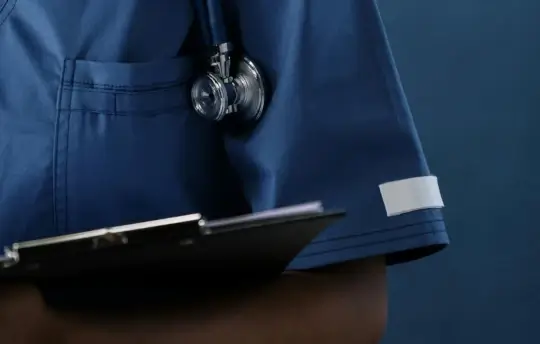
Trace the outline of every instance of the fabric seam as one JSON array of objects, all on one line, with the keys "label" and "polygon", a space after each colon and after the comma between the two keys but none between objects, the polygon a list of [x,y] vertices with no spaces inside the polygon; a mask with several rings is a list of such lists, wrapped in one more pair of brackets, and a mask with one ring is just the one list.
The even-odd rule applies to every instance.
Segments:
[{"label": "fabric seam", "polygon": [[[1,17],[0,23],[0,27],[4,24],[9,17],[10,17],[14,10],[18,1],[19,0],[7,0],[0,10],[0,19]],[[1,15],[5,10],[6,12],[6,8],[8,8],[6,13],[4,17],[2,19]],[[11,3],[12,3],[11,8],[6,7]]]},{"label": "fabric seam", "polygon": [[[442,233],[446,233],[446,231],[442,229],[440,230],[432,230],[396,237],[390,239],[382,240],[371,240],[371,241],[339,248],[324,250],[317,251],[312,253],[301,254],[296,258],[306,258],[328,253],[337,252],[354,248],[378,245],[386,243],[399,241],[415,237],[418,237],[430,234]],[[316,244],[329,242],[334,241],[341,241],[348,240],[354,238],[362,237],[364,235],[357,235],[355,236],[345,237],[337,239],[325,241],[321,241]],[[415,226],[420,226],[433,223],[443,223],[443,220],[433,221],[423,222],[415,224]],[[402,227],[392,229],[396,231],[401,229]]]},{"label": "fabric seam", "polygon": [[329,242],[342,240],[347,239],[352,239],[364,236],[370,236],[392,231],[397,230],[401,230],[408,227],[412,227],[423,224],[428,224],[440,222],[444,221],[443,217],[427,221],[415,222],[404,224],[397,226],[381,228],[373,230],[359,234],[346,235],[332,238],[316,240],[311,244],[319,244]]}]

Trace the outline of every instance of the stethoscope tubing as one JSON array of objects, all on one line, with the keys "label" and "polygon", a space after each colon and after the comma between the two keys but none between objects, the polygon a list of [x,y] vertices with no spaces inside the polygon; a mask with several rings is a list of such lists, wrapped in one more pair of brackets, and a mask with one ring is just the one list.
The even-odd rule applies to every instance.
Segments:
[{"label": "stethoscope tubing", "polygon": [[215,47],[228,42],[223,10],[221,0],[195,0],[195,8],[205,42],[208,45]]}]

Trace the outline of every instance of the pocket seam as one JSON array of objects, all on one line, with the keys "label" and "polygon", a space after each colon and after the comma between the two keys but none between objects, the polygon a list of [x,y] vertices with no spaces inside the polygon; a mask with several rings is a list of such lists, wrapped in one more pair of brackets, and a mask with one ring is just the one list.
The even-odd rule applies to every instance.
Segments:
[{"label": "pocket seam", "polygon": [[154,72],[154,63],[134,64],[65,59],[64,64],[65,72],[60,81],[60,92],[65,93],[59,100],[57,104],[57,111],[68,111],[79,114],[83,112],[115,116],[155,117],[161,113],[174,111],[180,109],[186,109],[190,106],[188,89],[191,78],[189,71],[190,63],[187,59],[175,59],[155,62],[159,68]]},{"label": "pocket seam", "polygon": [[96,92],[103,91],[108,91],[116,93],[119,91],[123,91],[127,93],[153,92],[157,92],[171,88],[181,86],[187,84],[187,80],[180,81],[167,83],[153,83],[137,85],[125,85],[103,84],[91,82],[77,81],[69,82],[71,81],[63,82],[63,86],[69,88],[75,89],[79,88],[83,90],[87,90],[89,91],[96,90]]},{"label": "pocket seam", "polygon": [[78,109],[60,109],[60,111],[65,111],[73,113],[87,113],[91,114],[111,116],[130,117],[154,117],[172,111],[180,109],[185,109],[185,106],[175,106],[173,107],[156,109],[156,110],[127,111],[109,111],[94,109],[88,109],[84,108]]},{"label": "pocket seam", "polygon": [[152,90],[158,88],[164,88],[187,83],[191,78],[193,71],[193,64],[190,57],[184,56],[162,60],[158,60],[138,63],[139,62],[118,62],[96,61],[80,59],[66,59],[65,63],[68,64],[68,69],[73,71],[72,77],[63,81],[64,85],[70,87],[78,87],[94,89],[130,90]]},{"label": "pocket seam", "polygon": [[[154,117],[162,113],[168,112],[189,107],[189,101],[181,102],[179,101],[183,98],[179,95],[177,104],[170,106],[158,106],[154,108],[145,110],[137,109],[123,110],[118,108],[117,96],[121,94],[131,97],[141,97],[150,94],[157,95],[171,91],[182,86],[182,85],[172,87],[157,89],[147,92],[140,91],[134,92],[117,92],[110,90],[104,91],[93,89],[76,89],[69,87],[61,87],[60,93],[65,93],[69,98],[69,102],[65,103],[62,102],[62,98],[60,98],[57,107],[57,111],[66,111],[79,113],[86,112],[90,113],[114,116]],[[85,107],[73,106],[73,99],[74,91],[83,93],[87,92],[97,94],[108,94],[114,97],[114,104],[108,108],[102,108],[91,106]]]},{"label": "pocket seam", "polygon": [[53,198],[54,220],[55,228],[58,234],[63,234],[66,232],[68,211],[67,188],[68,153],[69,131],[69,124],[71,113],[61,110],[61,105],[64,98],[68,98],[69,107],[71,107],[73,91],[69,89],[63,89],[62,84],[66,77],[67,69],[65,63],[61,75],[60,85],[57,100],[57,110],[55,128],[55,139],[53,149],[53,166],[54,170],[53,177]]},{"label": "pocket seam", "polygon": [[[0,27],[3,25],[13,12],[15,8],[18,1],[19,0],[6,0],[6,1],[0,9]],[[11,7],[9,7],[10,5],[11,3]]]}]

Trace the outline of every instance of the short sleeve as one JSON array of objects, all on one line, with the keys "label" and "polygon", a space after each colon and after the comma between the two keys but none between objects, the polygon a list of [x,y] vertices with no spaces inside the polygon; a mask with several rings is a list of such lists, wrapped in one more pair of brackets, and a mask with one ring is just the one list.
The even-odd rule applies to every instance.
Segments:
[{"label": "short sleeve", "polygon": [[[387,43],[375,4],[367,5],[352,1],[349,8],[328,7],[329,2],[315,2],[320,8],[309,7],[311,2],[294,2],[298,8],[291,10],[291,16],[303,15],[303,20],[287,21],[287,34],[276,36],[271,59],[262,53],[270,49],[254,43],[248,45],[264,68],[273,71],[270,76],[273,94],[263,119],[252,132],[244,136],[227,136],[226,145],[231,162],[243,183],[245,195],[254,211],[319,200],[328,208],[345,209],[347,217],[323,232],[291,262],[289,269],[306,269],[375,256],[386,256],[388,264],[395,264],[427,256],[445,247],[449,242],[439,203],[421,202],[422,194],[438,194],[438,186],[428,167]],[[394,186],[388,195],[385,186]],[[425,184],[410,181],[431,181]],[[335,15],[328,15],[327,11],[333,11]]]}]

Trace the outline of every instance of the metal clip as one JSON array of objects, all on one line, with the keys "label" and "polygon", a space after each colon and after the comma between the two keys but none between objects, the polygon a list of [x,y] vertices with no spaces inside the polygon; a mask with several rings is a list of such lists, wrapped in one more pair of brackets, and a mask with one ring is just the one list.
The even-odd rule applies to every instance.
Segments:
[{"label": "metal clip", "polygon": [[107,233],[98,237],[92,239],[92,249],[96,249],[114,246],[118,245],[127,244],[128,242],[128,238],[125,234],[121,233],[115,233],[107,232]]},{"label": "metal clip", "polygon": [[215,55],[211,57],[211,64],[214,68],[215,72],[220,76],[224,83],[228,83],[232,82],[231,71],[231,58],[233,50],[233,46],[232,43],[227,42],[221,44],[217,47],[217,51]]},{"label": "metal clip", "polygon": [[9,248],[5,247],[4,250],[4,255],[0,256],[0,266],[3,268],[7,268],[11,267],[15,265],[19,262],[19,256],[18,252]]}]

